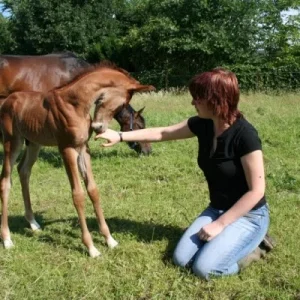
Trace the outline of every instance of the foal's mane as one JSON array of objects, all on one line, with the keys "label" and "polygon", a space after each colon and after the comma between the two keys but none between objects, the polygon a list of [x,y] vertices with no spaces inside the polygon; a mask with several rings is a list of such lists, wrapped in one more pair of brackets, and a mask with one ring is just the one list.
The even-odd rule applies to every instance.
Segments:
[{"label": "foal's mane", "polygon": [[63,88],[67,86],[75,83],[81,79],[83,77],[95,71],[95,70],[106,69],[110,69],[115,70],[123,74],[130,79],[134,79],[133,78],[130,74],[130,73],[123,69],[119,67],[115,64],[113,62],[107,61],[101,61],[100,63],[94,64],[87,67],[79,71],[79,72],[72,80],[67,83],[60,86],[54,89],[54,90],[58,90]]}]

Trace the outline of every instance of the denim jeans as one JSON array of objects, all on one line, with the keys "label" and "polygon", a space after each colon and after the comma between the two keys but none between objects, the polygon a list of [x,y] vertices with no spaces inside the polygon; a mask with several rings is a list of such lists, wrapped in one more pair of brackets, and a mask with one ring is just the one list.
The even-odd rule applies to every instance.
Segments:
[{"label": "denim jeans", "polygon": [[201,228],[219,218],[225,212],[211,207],[206,208],[184,233],[177,245],[173,256],[173,260],[176,265],[184,267],[191,263],[193,272],[198,276],[202,278],[208,279],[210,275],[231,275],[239,272],[238,261],[246,256],[256,249],[261,242],[268,231],[269,223],[269,215],[268,206],[265,205],[255,210],[252,210],[246,215],[240,218],[226,227],[220,234],[208,242],[200,240],[197,234]]}]

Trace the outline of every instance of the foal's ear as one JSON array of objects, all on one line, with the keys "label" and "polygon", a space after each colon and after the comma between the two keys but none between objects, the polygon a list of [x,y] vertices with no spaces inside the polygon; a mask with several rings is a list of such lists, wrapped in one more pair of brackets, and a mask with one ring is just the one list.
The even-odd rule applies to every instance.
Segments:
[{"label": "foal's ear", "polygon": [[132,93],[139,92],[139,93],[146,92],[155,91],[156,89],[155,87],[151,85],[146,85],[136,84],[130,88],[130,90]]},{"label": "foal's ear", "polygon": [[137,115],[141,115],[145,108],[145,105],[144,107],[137,111],[136,114]]}]

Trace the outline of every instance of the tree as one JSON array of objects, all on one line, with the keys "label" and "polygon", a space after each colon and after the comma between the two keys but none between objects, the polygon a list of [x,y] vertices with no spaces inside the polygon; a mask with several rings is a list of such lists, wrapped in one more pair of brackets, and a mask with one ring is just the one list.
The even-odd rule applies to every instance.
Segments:
[{"label": "tree", "polygon": [[[164,65],[164,61],[175,62],[181,62],[186,66],[186,60],[189,59],[189,65],[194,65],[194,69],[199,67],[208,68],[225,62],[230,63],[247,60],[255,53],[256,49],[255,41],[259,30],[257,26],[258,12],[256,1],[235,1],[221,0],[217,1],[195,0],[153,0],[149,1],[135,1],[141,4],[133,7],[131,12],[132,18],[135,22],[127,28],[127,34],[124,40],[124,45],[130,47],[133,52],[134,59],[138,58],[136,65],[140,67],[150,62],[154,62],[159,66]],[[148,62],[141,62],[144,56],[149,57]],[[143,16],[137,20],[136,15]]]},{"label": "tree", "polygon": [[262,1],[261,8],[260,23],[259,21],[260,29],[258,39],[261,46],[261,50],[264,54],[264,63],[268,63],[277,66],[283,65],[289,61],[294,59],[295,50],[300,47],[300,14],[293,16],[285,15],[283,20],[283,15],[291,8],[299,9],[299,2],[298,4],[293,0],[282,0],[280,1]]},{"label": "tree", "polygon": [[100,1],[70,0],[4,0],[0,2],[11,11],[11,15],[10,20],[12,28],[12,33],[15,38],[17,45],[15,52],[21,54],[38,54],[56,51],[70,50],[84,56],[92,55],[102,57],[106,56],[105,49],[105,45],[110,44],[110,40],[118,33],[117,24],[114,15],[114,7],[118,1],[104,0]]},{"label": "tree", "polygon": [[7,53],[14,49],[15,45],[10,29],[10,25],[9,20],[4,17],[0,13],[0,53]]},{"label": "tree", "polygon": [[172,82],[176,82],[178,75],[185,81],[193,73],[219,66],[250,65],[259,66],[263,63],[274,61],[274,57],[279,57],[284,49],[289,49],[292,31],[288,30],[288,26],[282,22],[281,12],[291,7],[297,7],[296,1],[288,0],[275,1],[271,0],[210,0],[128,0],[125,12],[117,16],[121,24],[127,24],[122,27],[123,35],[121,48],[123,56],[127,58],[127,63],[134,71],[164,70],[164,76],[173,76]]}]

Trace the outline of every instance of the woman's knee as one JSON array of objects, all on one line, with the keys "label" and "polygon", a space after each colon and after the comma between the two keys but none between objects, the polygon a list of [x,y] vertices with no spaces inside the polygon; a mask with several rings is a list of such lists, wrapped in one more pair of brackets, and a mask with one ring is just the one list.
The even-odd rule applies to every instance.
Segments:
[{"label": "woman's knee", "polygon": [[208,279],[210,274],[212,274],[213,270],[213,265],[206,263],[202,263],[198,261],[195,261],[192,266],[192,270],[194,274],[203,279]]},{"label": "woman's knee", "polygon": [[217,260],[216,257],[210,257],[198,257],[194,262],[192,266],[192,269],[194,273],[195,274],[199,277],[205,279],[209,279],[210,275],[217,276],[232,275],[238,273],[239,269],[238,265],[237,263],[227,262],[227,260]]},{"label": "woman's knee", "polygon": [[[192,270],[194,274],[203,279],[208,279],[210,274],[214,273],[215,269],[214,268],[215,266],[206,262],[197,261],[192,263]],[[173,263],[177,266],[182,267],[186,267],[190,262],[185,255],[183,255],[175,251],[173,255]]]},{"label": "woman's knee", "polygon": [[185,256],[187,255],[185,255],[179,251],[177,251],[175,250],[173,254],[173,263],[176,265],[180,267],[185,267],[188,263],[189,262],[187,257]]}]

